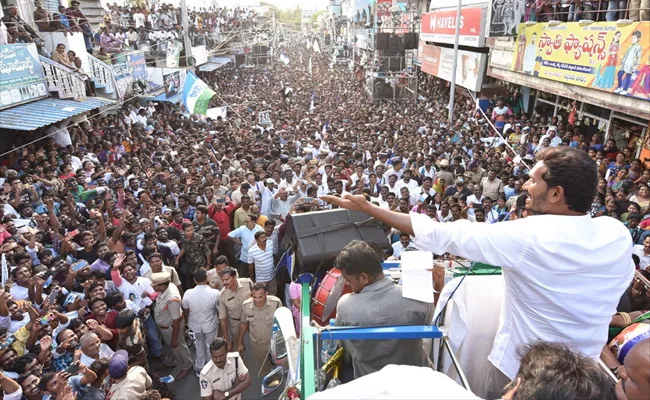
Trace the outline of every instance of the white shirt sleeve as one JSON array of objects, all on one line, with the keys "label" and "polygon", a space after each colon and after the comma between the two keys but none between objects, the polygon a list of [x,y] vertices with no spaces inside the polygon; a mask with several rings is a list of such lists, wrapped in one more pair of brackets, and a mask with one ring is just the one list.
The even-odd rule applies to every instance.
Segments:
[{"label": "white shirt sleeve", "polygon": [[523,234],[523,219],[501,224],[472,224],[468,219],[445,224],[436,223],[425,215],[410,212],[411,220],[414,233],[412,240],[415,246],[419,249],[429,251],[435,254],[442,254],[449,252],[457,256],[497,266],[505,267],[517,265],[517,261],[529,245],[530,235]]}]

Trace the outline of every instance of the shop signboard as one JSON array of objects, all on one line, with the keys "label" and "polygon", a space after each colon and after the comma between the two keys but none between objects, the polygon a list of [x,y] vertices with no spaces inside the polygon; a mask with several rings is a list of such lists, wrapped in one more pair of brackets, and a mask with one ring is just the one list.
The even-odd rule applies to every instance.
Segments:
[{"label": "shop signboard", "polygon": [[35,43],[29,44],[6,44],[0,46],[0,75],[3,77],[0,80],[0,109],[6,108],[12,106],[48,96],[47,84],[44,72],[40,62]]},{"label": "shop signboard", "polygon": [[[445,10],[433,11],[422,14],[420,34],[420,38],[425,41],[454,44],[457,12],[454,8],[450,10]],[[459,40],[460,45],[475,47],[482,47],[486,38],[484,34],[486,9],[481,7],[470,7],[461,9]]]},{"label": "shop signboard", "polygon": [[619,25],[615,22],[606,22],[583,25],[579,23],[564,23],[552,26],[547,23],[540,23],[530,26],[520,23],[511,70],[542,78],[646,100],[650,100],[650,21]]},{"label": "shop signboard", "polygon": [[427,43],[421,40],[420,40],[418,44],[417,55],[416,60],[416,64],[418,65],[422,65],[422,57],[424,49],[424,47],[426,44]]},{"label": "shop signboard", "polygon": [[520,23],[524,21],[524,17],[526,6],[526,0],[492,0],[491,3],[489,19],[490,23],[489,32],[489,37],[506,36],[515,36],[517,32],[517,28]]},{"label": "shop signboard", "polygon": [[[486,65],[487,55],[463,50],[459,50],[457,62],[456,75],[456,84],[476,92],[480,91]],[[429,74],[451,82],[453,69],[453,49],[430,45],[423,45],[421,64],[421,70]]]}]

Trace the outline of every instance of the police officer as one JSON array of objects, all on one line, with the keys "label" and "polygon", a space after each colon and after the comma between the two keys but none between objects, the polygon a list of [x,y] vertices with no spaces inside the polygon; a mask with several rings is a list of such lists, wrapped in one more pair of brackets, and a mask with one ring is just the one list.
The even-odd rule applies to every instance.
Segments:
[{"label": "police officer", "polygon": [[181,306],[181,297],[178,289],[175,284],[171,283],[171,273],[165,271],[151,274],[152,287],[159,294],[156,300],[154,318],[156,324],[160,330],[164,341],[170,346],[176,362],[176,366],[173,372],[174,379],[179,380],[185,377],[189,372],[192,367],[192,361],[190,352],[185,340],[185,326]]},{"label": "police officer", "polygon": [[238,353],[228,353],[227,346],[227,341],[220,337],[216,337],[210,345],[211,360],[202,369],[199,377],[200,385],[200,394],[202,399],[226,399],[241,400],[241,393],[251,385],[251,379],[247,369]]},{"label": "police officer", "polygon": [[248,278],[237,278],[237,272],[234,268],[228,267],[219,273],[224,285],[218,305],[221,331],[228,345],[228,350],[232,350],[232,346],[237,337],[239,331],[242,312],[242,305],[244,301],[250,298],[253,285],[253,282]]},{"label": "police officer", "polygon": [[270,348],[272,328],[275,311],[283,305],[277,296],[267,295],[266,286],[262,283],[256,283],[252,289],[252,298],[245,301],[242,306],[242,312],[241,325],[238,335],[238,350],[242,355],[244,351],[244,338],[246,331],[250,331],[250,339],[252,346],[254,356],[262,365],[262,376],[265,376],[271,369],[270,359],[266,359]]}]

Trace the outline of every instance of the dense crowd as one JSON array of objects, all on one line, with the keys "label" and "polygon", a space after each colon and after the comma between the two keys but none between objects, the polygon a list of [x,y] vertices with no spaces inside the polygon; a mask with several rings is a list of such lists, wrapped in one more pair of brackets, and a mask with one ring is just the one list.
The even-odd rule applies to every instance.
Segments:
[{"label": "dense crowd", "polygon": [[[381,207],[426,215],[444,224],[466,219],[474,223],[494,223],[526,217],[524,185],[536,154],[546,147],[569,146],[588,152],[599,168],[599,189],[592,206],[592,217],[613,216],[629,227],[640,270],[650,266],[650,218],[650,173],[630,148],[618,148],[613,139],[603,143],[603,133],[548,115],[525,112],[517,91],[481,111],[469,94],[458,91],[452,123],[447,123],[448,83],[422,74],[419,91],[423,98],[417,104],[406,98],[391,102],[370,102],[362,83],[345,67],[329,65],[332,58],[309,52],[301,42],[281,49],[290,62],[256,69],[227,66],[202,77],[217,92],[212,104],[229,106],[226,119],[184,114],[179,106],[131,102],[115,113],[96,115],[82,123],[54,125],[51,136],[3,157],[0,168],[0,251],[3,261],[3,290],[0,297],[0,382],[8,398],[39,399],[45,394],[55,398],[130,399],[172,397],[160,371],[170,371],[177,381],[193,371],[199,377],[201,396],[236,397],[250,385],[250,375],[243,361],[248,338],[254,356],[267,372],[273,311],[283,304],[291,308],[297,320],[300,297],[299,286],[282,266],[286,249],[282,247],[287,215],[332,208],[318,197],[324,195],[362,194]],[[612,317],[613,334],[636,323],[648,332],[650,286],[637,276],[622,300],[619,314]],[[141,20],[139,10],[110,6],[111,28],[146,29],[149,25],[172,30],[176,9],[162,5]],[[194,13],[197,29],[228,29],[234,19],[219,10]],[[392,246],[384,257],[399,259],[402,252],[412,246],[408,235],[386,228]],[[625,372],[625,353],[610,345],[610,366],[628,381],[636,378]],[[268,111],[271,120],[262,124],[258,114]],[[649,279],[648,270],[638,274]]]}]

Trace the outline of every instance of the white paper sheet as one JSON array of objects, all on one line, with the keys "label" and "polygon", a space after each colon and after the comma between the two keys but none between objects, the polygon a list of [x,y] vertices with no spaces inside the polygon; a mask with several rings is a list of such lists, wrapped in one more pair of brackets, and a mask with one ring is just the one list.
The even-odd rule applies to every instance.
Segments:
[{"label": "white paper sheet", "polygon": [[433,267],[433,257],[431,252],[419,251],[406,251],[401,254],[402,278],[402,291],[403,297],[429,303],[434,303],[434,294],[432,272],[430,271]]}]

